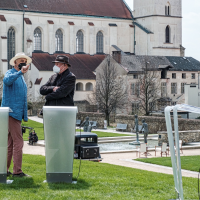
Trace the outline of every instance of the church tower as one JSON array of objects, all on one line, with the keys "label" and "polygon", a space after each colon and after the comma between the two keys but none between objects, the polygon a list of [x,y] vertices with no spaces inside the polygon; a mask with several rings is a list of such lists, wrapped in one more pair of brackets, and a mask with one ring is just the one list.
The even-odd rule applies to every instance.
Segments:
[{"label": "church tower", "polygon": [[133,12],[135,28],[135,51],[136,55],[152,55],[173,56],[183,56],[184,53],[182,45],[182,0],[133,0]]}]

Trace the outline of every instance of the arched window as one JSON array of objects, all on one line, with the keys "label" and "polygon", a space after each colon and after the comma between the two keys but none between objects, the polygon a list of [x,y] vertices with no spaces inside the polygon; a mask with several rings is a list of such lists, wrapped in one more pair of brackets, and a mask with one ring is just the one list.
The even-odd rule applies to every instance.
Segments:
[{"label": "arched window", "polygon": [[56,51],[63,51],[63,34],[61,30],[59,28],[56,32],[55,37],[55,43]]},{"label": "arched window", "polygon": [[83,84],[81,83],[77,83],[76,86],[76,91],[83,91]]},{"label": "arched window", "polygon": [[166,43],[170,43],[170,28],[171,27],[167,26],[165,31],[166,33]]},{"label": "arched window", "polygon": [[103,33],[100,31],[99,31],[96,36],[96,52],[99,53],[103,53]]},{"label": "arched window", "polygon": [[91,83],[87,83],[86,86],[86,91],[93,91],[93,84]]},{"label": "arched window", "polygon": [[170,7],[171,9],[169,2],[165,7],[165,15],[170,15],[171,11]]},{"label": "arched window", "polygon": [[11,58],[15,56],[15,32],[14,28],[10,27],[12,28],[9,28],[7,35],[7,55],[8,65],[8,69],[11,69],[12,67],[9,63],[11,59]]},{"label": "arched window", "polygon": [[38,28],[37,27],[34,31],[34,50],[42,50],[42,37],[41,30]]},{"label": "arched window", "polygon": [[80,29],[77,33],[76,38],[76,51],[79,52],[83,52],[84,43],[83,36],[84,36],[82,31]]}]

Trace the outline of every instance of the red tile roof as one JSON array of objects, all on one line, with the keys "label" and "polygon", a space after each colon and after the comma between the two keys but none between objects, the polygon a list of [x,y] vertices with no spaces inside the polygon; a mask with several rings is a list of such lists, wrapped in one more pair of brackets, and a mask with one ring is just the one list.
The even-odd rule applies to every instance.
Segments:
[{"label": "red tile roof", "polygon": [[90,22],[87,23],[91,26],[94,26],[94,23]]},{"label": "red tile roof", "polygon": [[74,22],[68,22],[70,26],[71,25],[75,25]]},{"label": "red tile roof", "polygon": [[57,55],[64,55],[69,57],[69,63],[73,66],[69,68],[71,72],[75,74],[78,80],[79,79],[96,79],[96,77],[94,73],[93,72],[99,65],[104,59],[107,56],[105,55],[101,55],[95,54],[97,55],[92,56],[88,54],[76,54],[72,55],[68,54],[53,54],[51,55],[47,53],[32,53],[32,57],[33,63],[39,71],[52,71],[54,64],[52,61],[55,60]]},{"label": "red tile roof", "polygon": [[38,79],[38,77],[35,82],[35,85],[40,85],[41,82],[43,78]]},{"label": "red tile roof", "polygon": [[[26,11],[41,12],[50,13],[67,14],[82,15],[101,16],[105,16],[109,17],[118,18],[132,19],[131,14],[129,10],[126,6],[123,0],[55,0],[30,0],[32,1],[27,1],[26,5],[29,7],[25,9]],[[24,5],[26,1],[18,0],[1,0],[0,3],[0,7],[1,9],[24,10]]]},{"label": "red tile roof", "polygon": [[32,23],[30,19],[28,18],[24,18],[25,23],[31,25]]},{"label": "red tile roof", "polygon": [[[0,21],[6,21],[5,16],[4,15],[0,15]],[[4,2],[0,2],[0,4],[2,3]],[[1,9],[1,5],[0,7]]]},{"label": "red tile roof", "polygon": [[49,24],[53,24],[55,23],[51,20],[47,20]]}]

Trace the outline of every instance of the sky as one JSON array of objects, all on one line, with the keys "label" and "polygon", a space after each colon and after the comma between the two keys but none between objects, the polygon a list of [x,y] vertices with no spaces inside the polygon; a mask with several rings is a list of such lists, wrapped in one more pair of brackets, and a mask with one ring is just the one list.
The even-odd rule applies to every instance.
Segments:
[{"label": "sky", "polygon": [[[182,0],[182,37],[182,46],[186,48],[185,52],[185,56],[190,57],[192,57],[200,61],[200,15],[200,0]],[[133,0],[125,0],[131,9],[133,9]]]}]

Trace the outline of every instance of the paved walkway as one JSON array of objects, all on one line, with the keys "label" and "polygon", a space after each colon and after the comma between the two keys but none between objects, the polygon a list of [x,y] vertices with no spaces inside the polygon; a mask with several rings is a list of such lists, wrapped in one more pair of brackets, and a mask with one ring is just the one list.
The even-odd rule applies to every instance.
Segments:
[{"label": "paved walkway", "polygon": [[[103,161],[102,162],[121,166],[134,168],[155,172],[169,174],[173,174],[172,168],[151,164],[140,162],[133,160],[133,159],[137,158],[136,156],[136,152],[132,152],[128,153],[112,153],[102,154]],[[27,144],[29,142],[25,141],[24,146],[23,153],[26,154],[41,155],[45,156],[45,148],[40,146],[31,146]],[[181,155],[182,156],[196,155],[200,155],[200,150],[198,149],[185,149]],[[182,176],[189,177],[197,178],[199,173],[186,170],[182,170]],[[29,117],[29,119],[43,123],[43,119],[35,117]],[[154,152],[150,152],[152,155],[147,157],[155,157]],[[159,152],[158,154],[157,152],[157,157],[160,156]]]}]

